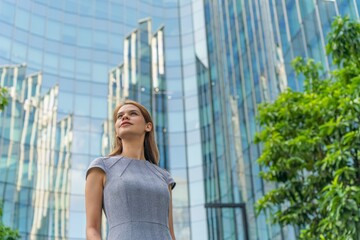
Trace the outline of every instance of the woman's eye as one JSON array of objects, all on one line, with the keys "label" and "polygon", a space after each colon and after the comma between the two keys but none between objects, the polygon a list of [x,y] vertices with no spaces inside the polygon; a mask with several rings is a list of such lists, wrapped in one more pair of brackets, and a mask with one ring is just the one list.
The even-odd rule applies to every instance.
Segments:
[{"label": "woman's eye", "polygon": [[118,119],[123,117],[122,116],[122,115],[118,115]]},{"label": "woman's eye", "polygon": [[136,112],[132,112],[131,115],[137,115],[137,113]]}]

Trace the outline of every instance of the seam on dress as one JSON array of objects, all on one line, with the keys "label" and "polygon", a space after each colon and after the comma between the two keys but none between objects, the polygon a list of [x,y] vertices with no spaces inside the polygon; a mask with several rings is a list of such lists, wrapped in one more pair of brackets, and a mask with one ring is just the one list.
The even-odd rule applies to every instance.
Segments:
[{"label": "seam on dress", "polygon": [[[176,187],[176,183],[175,181],[168,171],[165,169],[163,169],[159,167],[158,168],[154,166],[151,167],[154,168],[156,172],[160,174],[163,178],[159,177],[163,180],[165,180],[165,182],[168,186],[171,185],[171,189],[174,189],[175,185]],[[155,175],[159,176],[158,174]]]},{"label": "seam on dress", "polygon": [[[109,171],[111,167],[112,168],[121,158],[122,157],[117,157],[116,161],[115,159],[114,162],[109,165],[108,167]],[[108,157],[110,158],[106,158],[110,160],[111,159],[116,157]]]},{"label": "seam on dress", "polygon": [[111,229],[127,223],[134,223],[132,222],[139,223],[149,223],[159,225],[164,227],[168,229],[170,228],[166,225],[160,223],[148,221],[125,221],[127,222],[123,222],[115,225],[109,228],[109,230]]},{"label": "seam on dress", "polygon": [[[132,161],[128,162],[126,166],[119,176],[120,178],[122,176],[131,163],[131,162]],[[124,157],[120,157],[118,161],[123,158]]]},{"label": "seam on dress", "polygon": [[[166,180],[164,175],[154,167],[152,167],[154,166],[150,167],[147,165],[146,165],[159,179],[163,181],[167,184]],[[155,170],[152,169],[155,168]]]}]

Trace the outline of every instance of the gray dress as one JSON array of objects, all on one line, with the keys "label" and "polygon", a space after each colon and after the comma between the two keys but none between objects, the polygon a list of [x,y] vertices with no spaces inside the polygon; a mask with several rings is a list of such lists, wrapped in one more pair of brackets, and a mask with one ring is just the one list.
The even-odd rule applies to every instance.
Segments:
[{"label": "gray dress", "polygon": [[171,240],[171,237],[168,225],[170,197],[168,187],[169,183],[173,189],[176,184],[170,174],[165,170],[145,160],[139,160],[118,156],[98,158],[92,161],[87,171],[86,177],[91,168],[101,168],[106,174],[106,181],[103,193],[103,209],[107,218],[109,230],[108,235],[108,240]]}]

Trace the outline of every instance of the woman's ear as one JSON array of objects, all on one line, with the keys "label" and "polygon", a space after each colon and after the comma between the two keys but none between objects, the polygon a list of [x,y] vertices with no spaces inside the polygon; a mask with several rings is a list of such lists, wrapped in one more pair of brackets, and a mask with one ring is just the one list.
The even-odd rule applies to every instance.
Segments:
[{"label": "woman's ear", "polygon": [[152,123],[150,122],[149,121],[146,125],[145,130],[146,132],[150,132],[152,129]]}]

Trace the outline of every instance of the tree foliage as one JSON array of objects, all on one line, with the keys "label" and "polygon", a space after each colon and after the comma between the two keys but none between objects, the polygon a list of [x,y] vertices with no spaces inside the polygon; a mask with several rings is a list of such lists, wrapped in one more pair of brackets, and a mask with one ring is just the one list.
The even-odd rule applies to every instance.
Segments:
[{"label": "tree foliage", "polygon": [[360,23],[352,21],[347,17],[342,18],[338,17],[333,22],[331,31],[328,36],[326,51],[338,68],[331,72],[328,79],[322,71],[322,66],[311,59],[306,61],[298,56],[293,62],[293,66],[297,74],[303,74],[305,78],[304,83],[304,92],[297,92],[290,89],[279,95],[273,103],[262,104],[259,108],[258,120],[263,130],[256,135],[255,142],[263,144],[263,152],[258,161],[263,170],[260,174],[264,180],[275,183],[276,188],[267,193],[256,203],[257,212],[269,210],[273,213],[271,217],[272,222],[284,225],[291,225],[299,227],[301,231],[299,238],[308,240],[315,239],[345,240],[360,239],[360,131],[359,127],[360,117]]},{"label": "tree foliage", "polygon": [[14,230],[10,228],[5,226],[1,220],[2,219],[3,211],[2,205],[0,202],[0,239],[3,240],[13,240],[20,239],[20,236],[17,230]]},{"label": "tree foliage", "polygon": [[3,87],[0,87],[0,111],[2,111],[8,103],[8,98],[7,96],[8,92],[7,88]]}]

